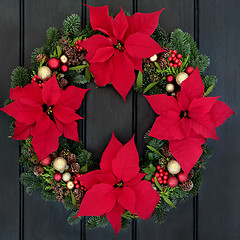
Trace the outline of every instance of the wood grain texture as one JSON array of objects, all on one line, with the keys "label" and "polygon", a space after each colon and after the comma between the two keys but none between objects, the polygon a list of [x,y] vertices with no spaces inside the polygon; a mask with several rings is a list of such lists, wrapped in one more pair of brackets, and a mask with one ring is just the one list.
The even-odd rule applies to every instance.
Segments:
[{"label": "wood grain texture", "polygon": [[[18,159],[18,142],[7,137],[10,135],[9,128],[10,118],[2,112],[0,112],[0,149],[1,155],[0,159],[1,167],[1,178],[0,187],[1,191],[0,198],[0,239],[10,240],[14,239],[18,239],[19,233],[19,183],[18,176],[19,178]],[[18,0],[1,0],[0,17],[0,26],[1,30],[0,47],[0,54],[2,57],[1,65],[0,69],[1,71],[0,86],[1,84],[0,93],[0,106],[3,107],[4,102],[9,96],[10,78],[12,70],[18,65],[19,49],[19,37],[18,33],[19,27],[19,15]]]},{"label": "wood grain texture", "polygon": [[[239,140],[240,130],[240,124],[239,115],[233,116],[217,130],[221,142],[214,141],[210,141],[213,152],[213,156],[208,160],[207,169],[204,175],[204,180],[199,198],[199,239],[209,240],[212,239],[220,240],[227,239],[235,240],[240,239],[240,223],[239,219],[240,211],[239,201],[240,203],[239,183],[238,179],[240,164],[239,160],[240,156]],[[223,96],[219,99],[230,105],[236,113],[240,112],[239,102],[240,80],[239,59],[238,57],[240,53],[239,46],[240,31],[239,26],[239,1],[235,0],[223,0],[219,1],[209,0],[201,0],[199,5],[200,21],[200,50],[211,58],[211,65],[207,72],[210,74],[216,74],[218,78],[218,83],[214,91],[214,96]]]},{"label": "wood grain texture", "polygon": [[[155,224],[152,220],[148,221],[139,221],[138,224],[137,239],[141,240],[150,239],[155,239],[159,238],[173,240],[192,239],[193,225],[192,218],[193,220],[193,212],[192,201],[191,199],[184,204],[178,204],[176,209],[171,210],[167,217],[165,224]],[[159,23],[161,27],[169,33],[176,28],[180,28],[188,32],[193,35],[194,29],[194,10],[193,1],[189,0],[184,0],[178,1],[172,0],[158,1],[150,0],[152,1],[138,0],[138,12],[150,12],[159,10],[165,7],[165,10],[161,13]],[[138,106],[137,104],[138,112],[137,124],[138,148],[141,154],[143,154],[144,148],[144,134],[152,125],[156,117],[155,114],[146,100],[143,96],[139,95],[138,98]]]}]

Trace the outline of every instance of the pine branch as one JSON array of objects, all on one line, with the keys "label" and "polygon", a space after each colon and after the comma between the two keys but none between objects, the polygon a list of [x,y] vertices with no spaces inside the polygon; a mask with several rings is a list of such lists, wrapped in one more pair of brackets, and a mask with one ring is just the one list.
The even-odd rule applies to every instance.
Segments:
[{"label": "pine branch", "polygon": [[29,71],[26,68],[19,66],[17,68],[13,70],[11,78],[12,82],[11,83],[11,88],[14,88],[18,86],[23,87],[26,85],[31,82],[31,76]]},{"label": "pine branch", "polygon": [[44,47],[45,52],[44,50],[44,52],[49,56],[56,50],[57,44],[60,38],[60,34],[57,28],[53,27],[51,27],[47,29],[46,34],[46,40],[47,44]]},{"label": "pine branch", "polygon": [[81,24],[80,17],[76,14],[72,14],[64,20],[63,25],[62,31],[64,36],[66,37],[68,36],[73,39],[74,38],[78,36],[80,31],[80,22]]}]

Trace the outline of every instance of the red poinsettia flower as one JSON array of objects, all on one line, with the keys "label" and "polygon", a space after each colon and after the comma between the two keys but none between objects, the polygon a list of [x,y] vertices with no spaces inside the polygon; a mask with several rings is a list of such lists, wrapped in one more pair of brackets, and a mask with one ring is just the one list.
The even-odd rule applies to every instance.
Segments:
[{"label": "red poinsettia flower", "polygon": [[121,216],[125,210],[127,210],[143,219],[148,219],[151,215],[160,199],[159,194],[152,187],[150,182],[145,180],[140,180],[146,175],[139,172],[139,157],[133,138],[126,144],[124,146],[117,140],[113,133],[111,140],[103,153],[100,165],[101,170],[92,171],[78,178],[87,189],[87,191],[81,203],[79,211],[76,216],[102,216],[104,213],[114,229],[116,235],[121,228]]},{"label": "red poinsettia flower", "polygon": [[15,118],[15,130],[13,136],[14,139],[19,140],[25,140],[32,136],[32,144],[37,155],[40,160],[44,158],[54,151],[56,151],[58,147],[58,139],[62,134],[66,137],[73,140],[78,141],[78,137],[77,122],[74,120],[82,119],[75,111],[80,107],[83,97],[88,90],[70,86],[65,90],[60,89],[55,74],[44,84],[42,89],[35,83],[29,84],[22,88],[20,86],[10,90],[10,99],[16,100],[0,110]]},{"label": "red poinsettia flower", "polygon": [[149,96],[145,96],[153,109],[159,116],[156,120],[149,134],[151,136],[155,138],[169,140],[169,149],[181,166],[186,175],[189,172],[199,159],[202,153],[202,149],[201,145],[205,143],[205,139],[208,138],[218,139],[216,131],[216,127],[220,126],[229,117],[234,113],[231,108],[224,103],[217,100],[219,97],[203,97],[204,91],[204,87],[198,68],[181,84],[181,91],[178,93],[177,98],[163,94]]},{"label": "red poinsettia flower", "polygon": [[114,87],[119,93],[125,99],[135,80],[134,69],[142,71],[142,58],[147,58],[153,55],[164,51],[150,36],[154,31],[158,23],[159,16],[162,10],[148,14],[136,13],[131,17],[125,15],[122,9],[118,15],[113,19],[108,13],[108,6],[98,7],[94,7],[88,6],[90,11],[90,20],[93,30],[99,30],[106,35],[95,35],[83,41],[81,45],[86,49],[88,53],[86,57],[90,64],[89,70],[93,73],[97,86],[103,86],[108,84],[111,82]]}]

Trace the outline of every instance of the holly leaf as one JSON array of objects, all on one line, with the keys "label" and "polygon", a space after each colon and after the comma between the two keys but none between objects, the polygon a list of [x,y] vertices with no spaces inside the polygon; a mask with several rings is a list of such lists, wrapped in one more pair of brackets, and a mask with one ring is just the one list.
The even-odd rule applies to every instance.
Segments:
[{"label": "holly leaf", "polygon": [[163,198],[165,202],[174,208],[176,208],[176,207],[171,201],[168,197],[162,194],[160,196]]},{"label": "holly leaf", "polygon": [[140,89],[142,87],[143,81],[143,75],[141,71],[139,71],[136,82],[137,83],[137,87]]},{"label": "holly leaf", "polygon": [[143,92],[144,94],[150,90],[152,88],[160,82],[158,81],[156,82],[154,82],[150,84],[145,88]]},{"label": "holly leaf", "polygon": [[151,179],[153,175],[156,170],[156,166],[155,168],[151,163],[148,167],[144,168],[143,167],[143,172],[147,174],[145,177],[146,180],[151,180]]}]

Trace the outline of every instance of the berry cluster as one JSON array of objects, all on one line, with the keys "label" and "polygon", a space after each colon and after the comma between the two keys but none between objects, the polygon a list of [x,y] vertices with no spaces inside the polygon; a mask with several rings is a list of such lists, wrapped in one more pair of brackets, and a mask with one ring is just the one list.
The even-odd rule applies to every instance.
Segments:
[{"label": "berry cluster", "polygon": [[[169,173],[165,171],[164,170],[164,169],[159,166],[161,165],[158,165],[157,168],[158,171],[155,173],[155,177],[156,177],[158,182],[161,184],[167,184],[168,177]],[[153,184],[155,181],[154,176],[152,179]]]},{"label": "berry cluster", "polygon": [[171,55],[168,57],[169,65],[169,67],[175,67],[173,68],[181,67],[182,63],[180,59],[182,58],[182,55],[181,54],[177,54],[177,50],[170,50]]},{"label": "berry cluster", "polygon": [[81,45],[82,40],[80,39],[76,41],[75,43],[75,47],[80,53],[83,49],[83,47]]},{"label": "berry cluster", "polygon": [[31,83],[35,82],[38,83],[39,87],[41,87],[42,88],[44,83],[47,82],[42,80],[41,80],[38,75],[35,74],[31,81]]},{"label": "berry cluster", "polygon": [[80,173],[76,174],[76,176],[74,176],[75,180],[73,182],[75,186],[75,188],[78,188],[76,189],[80,188],[82,190],[86,191],[87,189],[83,186],[82,182],[77,179],[81,176],[82,176],[82,174],[78,174]]}]

